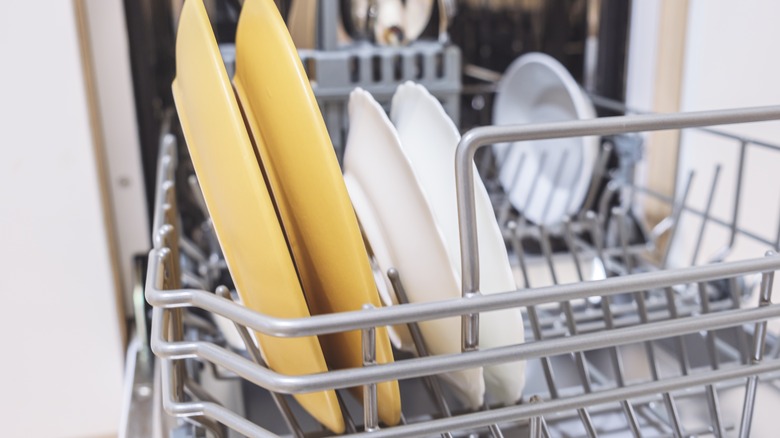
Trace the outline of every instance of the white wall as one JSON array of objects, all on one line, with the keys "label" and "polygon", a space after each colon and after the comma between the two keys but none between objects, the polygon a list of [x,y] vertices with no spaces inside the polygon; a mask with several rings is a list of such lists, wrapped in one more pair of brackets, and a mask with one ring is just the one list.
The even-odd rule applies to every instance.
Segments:
[{"label": "white wall", "polygon": [[17,1],[0,4],[0,52],[4,56],[0,76],[0,269],[0,343],[3,349],[0,365],[0,407],[3,413],[2,435],[12,437],[45,437],[100,436],[115,434],[119,418],[123,355],[116,291],[102,203],[80,55],[76,22],[72,2],[59,0]]},{"label": "white wall", "polygon": [[[780,57],[777,47],[780,36],[780,3],[775,0],[745,0],[738,2],[727,0],[690,0],[690,6],[681,105],[683,111],[780,104]],[[686,175],[689,169],[697,171],[690,197],[696,206],[703,209],[715,166],[720,164],[722,168],[713,210],[717,217],[729,221],[733,205],[736,173],[737,149],[734,144],[717,140],[710,136],[699,134],[686,134],[683,139],[680,173]],[[739,224],[767,238],[774,240],[780,220],[780,151],[771,152],[751,146],[747,153],[746,174]],[[780,122],[727,126],[723,130],[780,143]],[[726,243],[729,235],[718,226],[709,226],[704,241],[703,254],[712,254]],[[731,258],[761,257],[766,247],[739,240]],[[681,229],[685,248],[689,250],[695,240],[700,220],[686,216]],[[679,262],[689,263],[689,257]]]}]

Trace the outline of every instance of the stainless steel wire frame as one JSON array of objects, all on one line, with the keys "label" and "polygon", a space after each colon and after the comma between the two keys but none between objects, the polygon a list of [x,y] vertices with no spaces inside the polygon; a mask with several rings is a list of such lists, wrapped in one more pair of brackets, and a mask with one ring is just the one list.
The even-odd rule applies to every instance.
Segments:
[{"label": "stainless steel wire frame", "polygon": [[[281,319],[259,314],[206,290],[176,288],[176,242],[158,237],[171,234],[168,222],[155,230],[157,247],[151,252],[145,297],[154,307],[152,319],[152,349],[162,363],[162,397],[165,410],[173,415],[215,421],[248,436],[274,436],[270,432],[210,400],[183,398],[184,369],[176,365],[189,357],[215,364],[275,393],[297,393],[363,385],[369,390],[380,381],[430,376],[461,369],[522,360],[548,361],[555,357],[604,350],[616,352],[615,382],[587,382],[595,373],[578,360],[582,389],[574,394],[552,389],[540,397],[531,394],[526,403],[420,421],[378,430],[372,419],[376,409],[375,400],[368,396],[365,411],[370,427],[356,436],[423,436],[458,431],[484,430],[489,425],[529,422],[535,437],[549,435],[548,421],[566,411],[576,411],[587,436],[599,435],[590,414],[606,404],[617,404],[626,417],[626,429],[638,435],[643,417],[650,416],[638,400],[659,397],[666,410],[665,426],[675,437],[684,434],[676,401],[692,388],[704,386],[714,425],[708,432],[720,436],[724,427],[716,393],[726,381],[745,379],[746,395],[739,426],[740,436],[749,436],[758,376],[780,371],[780,359],[763,359],[767,319],[780,316],[780,306],[771,303],[773,273],[780,267],[780,256],[769,253],[765,258],[635,274],[601,280],[482,296],[478,291],[478,259],[469,256],[477,253],[471,164],[477,148],[496,142],[653,130],[780,119],[780,106],[687,114],[630,116],[539,125],[477,128],[464,135],[458,150],[456,166],[463,260],[463,298],[431,303],[419,303],[298,319]],[[207,341],[186,341],[181,338],[181,317],[176,313],[191,307],[219,314],[248,329],[279,337],[316,335],[360,329],[367,338],[364,344],[369,350],[371,328],[391,324],[408,323],[459,315],[463,317],[464,353],[414,358],[390,364],[369,366],[305,376],[280,375],[247,358]],[[603,307],[606,317],[610,308],[609,298],[630,293],[637,297],[637,322],[620,327],[605,320],[603,328],[588,332],[573,330],[565,336],[542,338],[519,345],[479,350],[478,313],[513,307],[524,308],[529,316],[536,306],[586,299],[596,296],[607,298]],[[750,326],[750,360],[720,363],[716,353],[710,367],[683,367],[679,377],[662,377],[655,369],[651,380],[637,383],[621,378],[619,346],[644,344],[653,368],[654,343],[735,326]],[[762,273],[761,299],[758,307],[707,312],[704,303],[701,314],[688,316],[675,313],[675,299],[667,301],[667,319],[652,320],[640,304],[643,291],[731,278],[750,273]],[[157,207],[162,210],[164,196],[160,196]],[[571,329],[577,322],[567,317]],[[366,351],[364,357],[370,359],[373,352]]]}]

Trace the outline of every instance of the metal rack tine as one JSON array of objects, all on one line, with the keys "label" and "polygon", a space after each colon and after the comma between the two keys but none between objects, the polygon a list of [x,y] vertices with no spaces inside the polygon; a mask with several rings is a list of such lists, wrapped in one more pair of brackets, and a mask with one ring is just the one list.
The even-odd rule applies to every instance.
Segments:
[{"label": "metal rack tine", "polygon": [[591,418],[589,414],[585,408],[581,408],[577,410],[577,411],[581,421],[584,427],[586,434],[589,438],[597,438],[598,435],[594,425]]},{"label": "metal rack tine", "polygon": [[669,258],[671,254],[671,250],[674,243],[677,231],[679,227],[680,218],[682,213],[685,208],[692,183],[695,173],[692,169],[689,173],[683,192],[674,206],[672,216],[673,220],[666,246],[661,263],[661,268],[666,268],[668,265]]},{"label": "metal rack tine", "polygon": [[[436,403],[442,415],[448,417],[452,415],[437,379],[433,376],[426,376],[425,380],[432,400]],[[406,325],[408,326],[416,352],[419,357],[428,357],[429,353],[425,344],[421,331],[417,322],[411,322]],[[399,303],[401,305],[409,303],[408,297],[406,293],[398,271],[394,268],[390,268],[387,272],[388,277],[394,290]]]},{"label": "metal rack tine", "polygon": [[195,426],[211,432],[214,438],[225,438],[228,436],[226,427],[218,422],[204,416],[194,416],[192,417],[185,417],[185,421]]},{"label": "metal rack tine", "polygon": [[[367,432],[374,432],[380,430],[379,423],[377,388],[377,383],[370,383],[363,386],[364,429]],[[361,330],[362,360],[364,368],[376,365],[376,327],[370,327]],[[362,306],[364,311],[374,309],[372,304],[367,303]]]},{"label": "metal rack tine", "polygon": [[510,187],[500,206],[498,216],[499,224],[505,223],[508,219],[512,204],[511,203],[511,194],[519,183],[519,178],[522,173],[521,172],[525,164],[526,156],[526,152],[521,152],[518,162],[512,177]]},{"label": "metal rack tine", "polygon": [[722,419],[718,396],[714,385],[707,385],[706,390],[708,407],[713,425],[713,433],[716,438],[721,438],[726,435]]},{"label": "metal rack tine", "polygon": [[[564,150],[560,161],[559,161],[553,181],[553,187],[557,187],[559,183],[563,173],[564,168],[567,163],[569,156],[569,150]],[[549,212],[553,198],[553,193],[549,193],[543,210],[542,217],[542,222],[546,222]],[[568,207],[568,201],[565,205]]]},{"label": "metal rack tine", "polygon": [[683,432],[681,421],[679,415],[678,409],[675,401],[673,397],[670,392],[664,392],[663,395],[664,404],[666,408],[669,419],[668,425],[672,428],[672,432],[676,438],[681,438],[685,436]]},{"label": "metal rack tine", "polygon": [[710,214],[714,199],[721,169],[721,165],[719,163],[715,168],[713,178],[707,200],[701,225],[700,224],[698,235],[692,256],[690,265],[695,267],[699,255],[705,231],[706,226],[710,218]]},{"label": "metal rack tine", "polygon": [[612,210],[612,215],[615,219],[617,223],[619,244],[620,244],[626,271],[629,275],[634,271],[632,257],[629,251],[629,246],[627,232],[627,222],[626,218],[627,214],[626,210],[620,207],[614,207]]},{"label": "metal rack tine", "polygon": [[641,438],[641,432],[638,420],[634,409],[629,400],[622,400],[621,405],[622,409],[626,417],[628,426],[632,433],[635,438]]},{"label": "metal rack tine", "polygon": [[[756,397],[758,379],[758,375],[752,375],[747,379],[744,405],[740,425],[740,438],[746,438],[750,436],[752,420]],[[751,363],[753,365],[759,364],[763,360],[767,331],[767,320],[756,322],[754,329]],[[774,271],[762,273],[762,278],[760,288],[759,302],[758,306],[762,308],[771,304],[774,275]],[[774,251],[769,251],[765,254],[768,257],[775,255]]]},{"label": "metal rack tine", "polygon": [[726,246],[717,253],[713,258],[713,262],[718,262],[723,260],[729,255],[735,245],[738,228],[738,223],[742,190],[743,186],[745,161],[748,143],[745,139],[740,142],[740,149],[737,167],[736,185],[735,190],[729,241]]},{"label": "metal rack tine", "polygon": [[[676,346],[679,359],[681,373],[685,376],[689,374],[690,370],[690,366],[689,357],[684,336],[676,336]],[[666,306],[669,313],[669,319],[675,319],[679,317],[679,313],[678,313],[674,290],[670,287],[666,287],[664,290],[666,301]]]},{"label": "metal rack tine", "polygon": [[[269,391],[274,402],[282,415],[282,418],[294,437],[299,438],[303,438],[304,434],[302,430],[283,395]],[[250,357],[254,362],[263,367],[268,367],[265,362],[259,349],[253,340],[247,328],[238,323],[233,322],[243,342]],[[228,300],[233,301],[233,299],[229,289],[223,285],[216,288],[216,294]]]},{"label": "metal rack tine", "polygon": [[340,390],[336,390],[335,393],[341,410],[344,418],[346,433],[353,434],[357,432],[357,428],[354,421],[344,400]]},{"label": "metal rack tine", "polygon": [[521,212],[524,216],[526,210],[531,203],[537,191],[538,183],[541,177],[542,172],[545,167],[548,156],[547,152],[543,151],[540,156],[539,165],[537,169],[533,179],[530,187],[529,192],[523,205],[523,211]]},{"label": "metal rack tine", "polygon": [[[714,333],[710,330],[706,330],[706,342],[709,360],[712,368],[714,369],[718,369],[719,365]],[[707,284],[699,282],[697,285],[702,314],[706,314],[710,313],[710,301],[707,290]]]},{"label": "metal rack tine", "polygon": [[601,185],[601,181],[606,171],[607,165],[613,149],[613,144],[608,141],[603,143],[597,163],[596,167],[595,167],[588,193],[580,211],[579,216],[580,220],[586,219],[586,214],[592,211],[591,209],[595,201]]},{"label": "metal rack tine", "polygon": [[[539,415],[530,418],[529,423],[529,438],[549,438],[550,434],[543,416]],[[542,402],[542,400],[538,395],[534,395],[530,397],[529,402],[533,404]]]},{"label": "metal rack tine", "polygon": [[[554,285],[558,285],[558,280],[555,271],[554,263],[552,257],[549,233],[548,234],[545,226],[540,226],[541,239],[540,240],[542,251],[548,266]],[[578,351],[573,354],[583,387],[584,391],[588,393],[592,391],[592,385],[590,379],[590,375],[588,371],[588,367],[584,352]],[[571,335],[576,335],[578,332],[572,306],[569,300],[561,302],[561,308],[564,313],[568,329]]]},{"label": "metal rack tine", "polygon": [[574,240],[570,217],[566,216],[563,220],[564,234],[563,234],[566,245],[568,248],[573,260],[578,279],[580,282],[585,281],[579,256],[579,252],[575,240]]},{"label": "metal rack tine", "polygon": [[[521,240],[518,234],[517,226],[515,222],[509,223],[510,237],[510,242],[517,257],[524,279],[524,286],[526,289],[531,288],[524,256],[524,252]],[[550,396],[554,399],[558,398],[559,394],[555,382],[552,365],[549,357],[543,356],[540,360]],[[527,312],[534,337],[534,339],[538,341],[543,339],[542,331],[537,311],[535,306],[526,306]]]}]

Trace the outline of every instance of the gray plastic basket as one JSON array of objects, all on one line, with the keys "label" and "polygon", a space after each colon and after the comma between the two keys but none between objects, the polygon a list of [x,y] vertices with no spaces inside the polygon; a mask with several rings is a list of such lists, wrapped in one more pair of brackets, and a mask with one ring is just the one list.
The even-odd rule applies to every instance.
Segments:
[{"label": "gray plastic basket", "polygon": [[346,140],[348,116],[347,105],[350,92],[359,86],[369,92],[387,109],[397,86],[407,81],[414,81],[423,85],[443,104],[445,110],[457,125],[459,121],[459,100],[461,88],[461,54],[458,46],[432,41],[419,41],[404,47],[386,47],[363,43],[334,50],[300,50],[299,54],[309,77],[336,151],[340,157]]}]

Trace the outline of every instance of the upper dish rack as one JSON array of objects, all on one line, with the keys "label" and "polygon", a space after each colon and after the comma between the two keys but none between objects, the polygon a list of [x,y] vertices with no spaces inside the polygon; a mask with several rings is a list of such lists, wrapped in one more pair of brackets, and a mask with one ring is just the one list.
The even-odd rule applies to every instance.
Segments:
[{"label": "upper dish rack", "polygon": [[[289,320],[261,315],[233,302],[228,288],[213,290],[225,268],[214,241],[206,236],[200,247],[181,232],[176,190],[177,149],[174,135],[164,135],[159,160],[153,248],[150,254],[145,297],[153,307],[151,346],[161,365],[161,397],[166,413],[186,418],[217,436],[226,436],[226,427],[246,436],[321,436],[327,433],[315,427],[308,431],[283,394],[362,386],[369,395],[378,381],[424,378],[431,401],[421,412],[404,411],[403,425],[380,429],[375,398],[365,397],[362,422],[344,408],[349,434],[373,437],[483,435],[498,437],[523,433],[533,437],[567,435],[592,437],[627,432],[639,437],[651,431],[660,436],[727,435],[750,436],[759,378],[771,389],[780,369],[780,345],[767,330],[767,319],[780,317],[780,306],[771,301],[774,272],[780,268],[780,257],[771,252],[760,258],[722,263],[722,254],[714,255],[710,264],[667,270],[668,251],[657,261],[650,256],[661,234],[674,235],[683,211],[703,216],[705,222],[727,227],[732,233],[730,247],[739,235],[776,249],[778,242],[737,226],[737,211],[731,224],[688,205],[689,177],[680,196],[669,198],[641,187],[630,178],[630,166],[610,177],[600,198],[594,182],[583,213],[552,232],[563,236],[564,256],[573,258],[579,282],[484,296],[479,293],[477,248],[472,165],[477,149],[493,143],[594,135],[621,135],[627,133],[780,119],[780,106],[695,113],[638,115],[536,125],[480,127],[465,133],[457,149],[456,166],[462,259],[463,299],[414,304]],[[363,331],[365,367],[304,376],[284,376],[265,368],[254,343],[246,342],[246,356],[228,349],[213,329],[203,330],[203,311],[232,320],[244,340],[250,340],[247,328],[273,336],[303,336],[357,330]],[[529,380],[521,403],[513,406],[486,405],[482,411],[463,412],[432,377],[442,372],[528,359],[529,371],[541,377]],[[402,359],[388,365],[373,365],[374,326],[406,323],[414,334],[417,321],[462,315],[463,354],[426,357],[423,342],[417,342],[419,358]],[[225,408],[198,384],[195,363],[206,363],[270,391],[288,428],[273,431]],[[554,283],[558,283],[551,230],[527,224],[496,195],[497,214],[517,264],[528,287],[526,238],[536,239]],[[513,307],[522,308],[530,337],[525,344],[486,350],[479,350],[478,313]],[[639,195],[655,197],[672,205],[672,215],[652,232],[635,233],[629,228],[632,199]],[[609,278],[587,282],[580,263],[585,256],[601,259]],[[760,273],[758,305],[747,305],[739,291],[750,292],[744,278]],[[740,169],[744,168],[744,150],[749,147],[780,147],[735,137],[741,152]],[[402,290],[403,273],[389,272],[397,293]],[[605,177],[605,159],[600,159],[594,180]],[[736,189],[740,194],[744,172],[740,170]],[[197,203],[197,183],[189,178],[194,194]],[[732,407],[735,390],[742,401]]]}]

